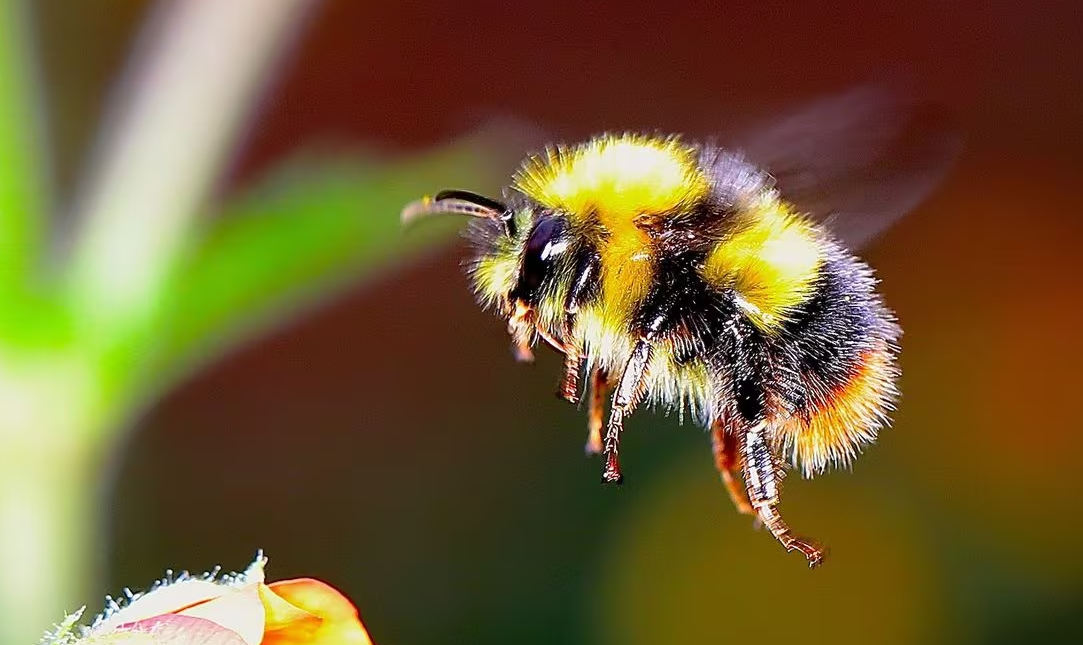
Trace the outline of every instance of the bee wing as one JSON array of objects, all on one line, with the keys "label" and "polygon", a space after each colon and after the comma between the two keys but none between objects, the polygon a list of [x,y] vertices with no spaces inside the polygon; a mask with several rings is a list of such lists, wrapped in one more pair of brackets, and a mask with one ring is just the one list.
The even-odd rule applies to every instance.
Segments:
[{"label": "bee wing", "polygon": [[764,127],[750,130],[752,135],[735,139],[735,146],[753,163],[772,174],[783,197],[821,223],[850,248],[855,250],[865,245],[925,199],[951,167],[961,147],[959,134],[945,111],[882,88],[865,87],[823,100]]}]

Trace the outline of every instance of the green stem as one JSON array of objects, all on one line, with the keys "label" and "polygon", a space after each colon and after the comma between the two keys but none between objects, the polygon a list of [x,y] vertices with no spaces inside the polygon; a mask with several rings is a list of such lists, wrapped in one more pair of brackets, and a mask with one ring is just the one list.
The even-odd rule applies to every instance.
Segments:
[{"label": "green stem", "polygon": [[164,281],[179,252],[191,243],[198,213],[226,163],[256,99],[304,13],[317,0],[203,0],[163,3],[141,44],[147,49],[133,57],[134,65],[112,119],[76,207],[77,234],[65,279],[64,301],[57,307],[46,297],[33,309],[9,297],[8,276],[23,277],[40,255],[35,240],[42,213],[30,115],[32,98],[28,83],[21,2],[0,0],[0,297],[0,323],[13,311],[35,313],[15,316],[22,328],[45,320],[50,331],[33,343],[16,342],[0,325],[0,645],[36,644],[43,631],[86,602],[95,602],[104,590],[94,583],[98,551],[97,501],[100,462],[122,430],[114,421],[128,416],[137,401]]},{"label": "green stem", "polygon": [[[121,102],[114,106],[104,139],[75,214],[78,227],[68,279],[75,316],[91,335],[90,342],[110,353],[141,342],[155,316],[161,289],[179,252],[191,241],[198,215],[223,170],[258,97],[306,11],[316,0],[229,0],[196,0],[162,4],[142,42],[147,50],[134,56]],[[119,366],[134,371],[139,365]]]},{"label": "green stem", "polygon": [[46,199],[37,86],[31,67],[26,3],[15,0],[0,0],[0,291],[6,301],[27,287],[41,250],[41,235],[45,220]]},{"label": "green stem", "polygon": [[37,643],[44,631],[93,598],[100,597],[101,590],[88,588],[90,581],[97,579],[98,528],[97,521],[99,453],[90,402],[89,381],[63,365],[36,363],[0,375],[0,446],[0,572],[0,604],[4,613],[0,625],[0,643],[16,645]]}]

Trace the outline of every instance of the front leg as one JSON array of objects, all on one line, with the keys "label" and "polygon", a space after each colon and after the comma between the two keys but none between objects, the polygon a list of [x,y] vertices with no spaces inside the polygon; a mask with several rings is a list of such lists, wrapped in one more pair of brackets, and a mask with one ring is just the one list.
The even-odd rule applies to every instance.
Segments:
[{"label": "front leg", "polygon": [[533,362],[534,358],[532,347],[535,332],[536,332],[534,311],[521,300],[514,300],[510,306],[510,313],[508,317],[508,332],[511,338],[513,354],[518,362]]},{"label": "front leg", "polygon": [[565,356],[563,377],[559,394],[565,400],[576,405],[579,401],[580,378],[586,358],[583,348],[582,339],[576,336],[576,321],[581,306],[597,294],[597,279],[599,260],[597,253],[591,250],[586,250],[579,255],[571,285],[564,300],[564,318],[561,333]]}]

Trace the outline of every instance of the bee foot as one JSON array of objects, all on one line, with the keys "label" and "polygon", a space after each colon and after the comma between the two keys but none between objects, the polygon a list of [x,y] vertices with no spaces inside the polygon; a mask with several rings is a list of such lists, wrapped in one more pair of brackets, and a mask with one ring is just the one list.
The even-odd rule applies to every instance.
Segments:
[{"label": "bee foot", "polygon": [[607,458],[602,480],[604,484],[614,484],[620,486],[623,482],[623,476],[615,454],[611,452]]},{"label": "bee foot", "polygon": [[807,559],[810,568],[816,568],[822,564],[827,555],[826,549],[807,539],[794,537],[796,538],[790,538],[784,546],[788,552],[796,550],[801,552]]},{"label": "bee foot", "polygon": [[623,475],[619,473],[611,473],[607,472],[603,474],[602,483],[608,485],[623,486]]}]

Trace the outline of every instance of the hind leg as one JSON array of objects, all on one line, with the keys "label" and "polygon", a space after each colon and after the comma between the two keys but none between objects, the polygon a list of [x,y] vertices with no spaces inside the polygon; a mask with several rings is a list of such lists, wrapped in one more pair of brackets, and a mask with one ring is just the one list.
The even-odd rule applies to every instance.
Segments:
[{"label": "hind leg", "polygon": [[776,507],[779,503],[779,485],[781,470],[766,438],[765,424],[761,422],[744,433],[740,441],[740,452],[743,459],[744,477],[749,500],[759,518],[777,540],[789,551],[799,550],[807,559],[811,568],[821,564],[826,554],[824,549],[811,540],[794,535]]},{"label": "hind leg", "polygon": [[747,492],[739,474],[740,462],[737,438],[731,433],[727,433],[723,419],[717,419],[712,422],[711,431],[712,450],[716,467],[731,499],[739,513],[751,515],[755,512],[749,500]]}]

